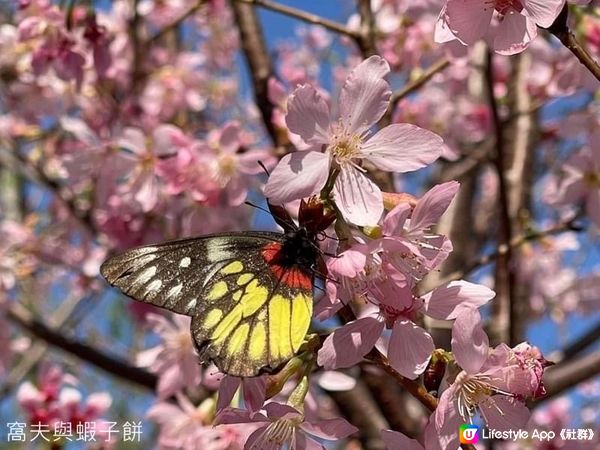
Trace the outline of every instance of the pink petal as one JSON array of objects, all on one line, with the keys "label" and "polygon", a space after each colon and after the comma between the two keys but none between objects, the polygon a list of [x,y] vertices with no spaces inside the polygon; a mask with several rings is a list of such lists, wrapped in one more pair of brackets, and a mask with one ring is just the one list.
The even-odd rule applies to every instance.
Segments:
[{"label": "pink petal", "polygon": [[415,379],[426,369],[432,354],[435,348],[432,337],[423,329],[410,320],[397,320],[394,325],[390,339],[387,355],[391,366],[404,376],[411,379]]},{"label": "pink petal", "polygon": [[300,135],[303,140],[307,143],[326,143],[328,140],[328,129],[330,120],[328,103],[323,99],[316,89],[309,85],[304,85],[297,88],[290,96],[287,104],[288,110],[286,117],[286,124],[291,132]]},{"label": "pink petal", "polygon": [[342,253],[336,257],[329,260],[327,264],[328,270],[333,273],[339,275],[352,278],[364,269],[366,261],[368,250],[367,246],[363,244],[357,244]]},{"label": "pink petal", "polygon": [[236,151],[240,146],[240,127],[238,123],[234,121],[227,123],[222,129],[220,134],[219,143],[221,150],[227,153],[232,153]]},{"label": "pink petal", "polygon": [[494,7],[485,7],[485,3],[481,0],[448,0],[446,7],[446,21],[450,29],[460,40],[466,44],[473,44],[484,36],[490,28]]},{"label": "pink petal", "polygon": [[530,17],[534,20],[536,24],[542,27],[547,28],[551,25],[559,14],[565,4],[565,0],[525,0],[524,7]]},{"label": "pink petal", "polygon": [[335,418],[333,419],[327,419],[312,423],[308,422],[304,422],[300,424],[300,428],[312,435],[316,436],[322,439],[332,440],[345,438],[358,431],[358,429],[343,418]]},{"label": "pink petal", "polygon": [[244,450],[252,450],[257,448],[254,445],[257,440],[265,433],[268,426],[269,425],[265,425],[260,427],[250,434],[250,435],[247,439],[245,444],[244,445]]},{"label": "pink petal", "polygon": [[482,285],[470,283],[461,279],[460,281],[453,281],[439,287],[423,296],[427,315],[433,318],[441,320],[452,320],[456,318],[463,308],[478,308],[496,296],[494,291]]},{"label": "pink petal", "polygon": [[161,402],[152,406],[146,413],[145,417],[159,424],[167,424],[177,418],[177,417],[182,415],[182,410],[173,404],[165,402]]},{"label": "pink petal", "polygon": [[383,232],[384,236],[396,236],[403,235],[404,231],[404,225],[409,217],[412,209],[409,203],[400,203],[391,210],[385,217],[383,221]]},{"label": "pink petal", "polygon": [[269,402],[264,408],[269,418],[270,419],[274,420],[282,418],[283,419],[294,419],[298,418],[302,416],[302,414],[292,406],[275,402]]},{"label": "pink petal", "polygon": [[454,401],[454,391],[450,387],[441,395],[437,408],[430,418],[430,422],[426,427],[424,432],[425,448],[428,450],[446,450],[459,448],[459,440],[458,431],[460,424],[464,423],[465,419],[460,416],[456,408]]},{"label": "pink petal", "polygon": [[446,7],[444,6],[439,15],[436,22],[434,32],[434,41],[437,43],[444,43],[456,40],[457,39],[450,29],[447,23],[446,18]]},{"label": "pink petal", "polygon": [[98,417],[108,410],[112,402],[112,398],[110,394],[106,392],[99,392],[97,393],[93,393],[88,396],[86,400],[86,412],[88,416],[94,417]]},{"label": "pink petal", "polygon": [[467,373],[474,374],[478,372],[487,358],[489,350],[489,342],[488,337],[483,329],[480,315],[477,309],[465,309],[460,312],[455,321],[452,328],[452,338],[451,343],[453,353],[457,362]]},{"label": "pink petal", "polygon": [[279,204],[298,199],[308,197],[319,192],[324,185],[327,179],[329,167],[329,157],[323,153],[311,151],[305,152],[295,152],[284,156],[271,174],[266,184],[264,191],[265,196],[274,204]]},{"label": "pink petal", "polygon": [[383,430],[381,433],[381,437],[386,445],[388,450],[422,450],[425,448],[417,440],[408,438],[408,437],[401,433],[390,430]]},{"label": "pink petal", "polygon": [[260,410],[265,402],[266,392],[266,380],[264,376],[256,377],[242,379],[244,403],[246,408],[251,412],[255,412]]},{"label": "pink petal", "polygon": [[270,422],[269,418],[261,413],[252,414],[248,411],[243,409],[233,408],[227,408],[217,414],[213,422],[214,425],[229,424],[245,423],[262,422]]},{"label": "pink petal", "polygon": [[349,367],[354,365],[361,361],[362,357],[372,349],[383,330],[384,324],[373,317],[366,317],[350,322],[337,329],[327,337],[322,347],[318,353],[318,364],[322,366],[326,369],[332,369]]},{"label": "pink petal", "polygon": [[326,371],[321,371],[317,381],[318,385],[323,389],[327,391],[338,392],[343,391],[347,391],[353,389],[356,385],[356,379],[350,376],[338,371]]},{"label": "pink petal", "polygon": [[282,83],[280,83],[275,77],[270,77],[268,81],[267,91],[267,95],[269,100],[273,105],[280,106],[285,104],[286,96],[286,90]]},{"label": "pink petal", "polygon": [[146,143],[145,136],[142,131],[136,128],[126,128],[123,132],[121,137],[117,140],[117,145],[139,155],[144,153],[146,150]]},{"label": "pink petal", "polygon": [[216,409],[216,414],[219,414],[224,408],[229,407],[234,396],[240,385],[241,379],[237,377],[227,375],[224,376],[219,385],[218,394],[218,399]]},{"label": "pink petal", "polygon": [[494,51],[500,54],[509,55],[519,53],[524,50],[537,35],[537,28],[534,21],[516,12],[513,12],[506,15],[496,30],[496,35],[493,43]]},{"label": "pink petal", "polygon": [[496,429],[500,431],[505,431],[524,428],[529,420],[531,413],[527,407],[522,402],[510,397],[502,395],[495,395],[487,401],[479,404],[480,411],[488,427]]},{"label": "pink petal", "polygon": [[173,364],[164,371],[160,375],[157,386],[157,393],[159,398],[163,399],[170,396],[181,387],[180,380],[182,375],[179,365]]},{"label": "pink petal", "polygon": [[381,57],[374,55],[365,60],[360,64],[349,74],[341,91],[339,100],[340,108],[340,118],[342,123],[351,134],[360,134],[381,118],[387,109],[391,93],[389,84],[382,78],[390,72],[389,64]]},{"label": "pink petal", "polygon": [[160,157],[167,157],[172,156],[178,153],[178,147],[182,147],[191,144],[191,140],[186,136],[180,128],[172,125],[160,125],[152,132],[153,146],[153,152]]},{"label": "pink petal", "polygon": [[145,172],[136,180],[134,188],[136,190],[134,198],[140,205],[143,212],[149,212],[155,207],[158,201],[159,187],[153,173],[149,172]]},{"label": "pink petal", "polygon": [[352,166],[346,165],[342,169],[335,182],[333,193],[334,199],[344,218],[356,225],[361,226],[372,226],[377,224],[383,212],[383,198],[379,187],[369,179],[361,172]]},{"label": "pink petal", "polygon": [[392,124],[382,129],[362,145],[360,151],[364,158],[371,162],[382,170],[400,172],[407,172],[419,169],[433,162],[440,157],[442,151],[443,139],[436,134],[411,124]]},{"label": "pink petal", "polygon": [[446,183],[440,184],[435,186],[426,193],[418,201],[412,213],[409,228],[411,230],[424,230],[437,223],[450,204],[457,192],[460,186],[459,182],[451,181]]}]

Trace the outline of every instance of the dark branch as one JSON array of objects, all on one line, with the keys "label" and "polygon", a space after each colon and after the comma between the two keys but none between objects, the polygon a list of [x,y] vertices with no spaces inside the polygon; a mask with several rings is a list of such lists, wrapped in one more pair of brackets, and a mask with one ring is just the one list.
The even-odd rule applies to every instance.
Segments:
[{"label": "dark branch", "polygon": [[92,346],[67,337],[35,317],[26,309],[19,305],[15,305],[6,311],[8,319],[28,332],[35,337],[42,339],[48,343],[85,361],[110,374],[154,391],[157,383],[157,376],[143,369],[131,365],[126,361],[116,356],[105,353]]}]

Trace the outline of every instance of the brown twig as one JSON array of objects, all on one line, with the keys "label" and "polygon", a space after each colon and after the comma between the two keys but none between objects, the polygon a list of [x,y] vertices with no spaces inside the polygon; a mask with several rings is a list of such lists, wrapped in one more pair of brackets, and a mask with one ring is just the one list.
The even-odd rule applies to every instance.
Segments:
[{"label": "brown twig", "polygon": [[272,11],[287,15],[311,24],[318,25],[335,32],[355,39],[359,39],[359,33],[353,30],[351,30],[344,25],[305,11],[295,8],[283,5],[267,0],[236,0],[240,2],[256,5]]},{"label": "brown twig", "polygon": [[587,349],[589,347],[597,342],[600,338],[600,322],[599,322],[575,341],[570,344],[560,351],[550,355],[548,358],[553,361],[558,361],[562,363],[571,360]]},{"label": "brown twig", "polygon": [[568,4],[565,4],[561,12],[552,25],[548,29],[548,31],[559,39],[561,43],[575,55],[582,65],[583,64],[598,81],[600,81],[600,67],[598,64],[586,50],[578,41],[568,26]]},{"label": "brown twig", "polygon": [[400,101],[406,97],[419,89],[423,86],[437,74],[443,71],[450,65],[450,61],[445,57],[443,57],[430,65],[419,77],[407,83],[401,88],[393,93],[390,100],[390,105],[384,116],[381,120],[381,125],[386,125],[391,123],[393,112]]},{"label": "brown twig", "polygon": [[60,331],[54,329],[35,317],[25,308],[17,304],[9,308],[6,313],[8,319],[34,336],[79,358],[101,369],[110,374],[154,391],[157,383],[157,376],[143,369],[131,365],[127,362],[116,356],[105,353],[92,346],[64,336]]},{"label": "brown twig", "polygon": [[242,49],[250,70],[256,103],[260,111],[266,129],[277,147],[286,147],[290,145],[286,134],[278,133],[272,122],[272,116],[274,108],[268,97],[268,80],[273,74],[272,64],[263,35],[262,29],[255,11],[250,2],[235,0],[230,0],[231,5],[239,31]]},{"label": "brown twig", "polygon": [[538,400],[535,404],[535,406],[558,395],[582,382],[594,377],[600,373],[600,352],[593,352],[588,355],[548,368],[544,375],[544,384],[547,392],[546,396]]},{"label": "brown twig", "polygon": [[504,125],[500,117],[499,107],[496,100],[494,91],[493,66],[493,54],[488,50],[485,68],[485,78],[487,93],[493,120],[495,135],[495,151],[493,162],[498,178],[498,193],[499,197],[498,214],[499,219],[498,238],[498,246],[507,249],[496,257],[495,278],[495,284],[496,298],[492,305],[492,327],[490,328],[492,341],[496,343],[509,341],[510,320],[513,301],[512,291],[515,279],[512,265],[512,248],[510,244],[512,237],[512,224],[510,212],[509,195],[508,191],[509,187],[506,178],[507,165],[505,135]]},{"label": "brown twig", "polygon": [[431,412],[432,412],[436,409],[438,402],[436,398],[427,392],[427,390],[420,384],[403,376],[394,369],[390,364],[387,358],[378,350],[374,348],[364,358],[371,361],[381,368],[390,375],[408,392],[412,395]]},{"label": "brown twig", "polygon": [[169,24],[165,26],[159,31],[148,39],[145,44],[145,47],[148,47],[155,43],[159,41],[166,35],[172,31],[176,30],[181,24],[199,10],[201,6],[205,3],[205,0],[198,0],[195,5],[189,8],[186,12]]},{"label": "brown twig", "polygon": [[570,231],[580,232],[584,229],[575,224],[576,218],[563,223],[561,223],[539,231],[535,231],[513,238],[509,246],[501,245],[492,253],[485,255],[470,263],[463,269],[449,274],[440,281],[440,285],[451,281],[458,280],[463,278],[475,270],[493,262],[500,256],[506,254],[509,248],[514,248],[522,246],[526,243],[542,239],[546,237]]},{"label": "brown twig", "polygon": [[357,42],[364,59],[377,53],[375,37],[376,35],[376,27],[375,18],[371,6],[371,0],[358,0],[358,10],[361,21],[360,32],[357,39]]},{"label": "brown twig", "polygon": [[92,235],[96,233],[96,229],[91,216],[88,212],[83,212],[78,209],[73,199],[66,198],[61,194],[62,188],[60,184],[48,177],[44,172],[21,155],[16,151],[12,152],[5,149],[0,149],[0,164],[4,165],[16,171],[32,182],[37,183],[54,194],[55,198],[67,209],[70,214],[82,227],[85,230]]}]

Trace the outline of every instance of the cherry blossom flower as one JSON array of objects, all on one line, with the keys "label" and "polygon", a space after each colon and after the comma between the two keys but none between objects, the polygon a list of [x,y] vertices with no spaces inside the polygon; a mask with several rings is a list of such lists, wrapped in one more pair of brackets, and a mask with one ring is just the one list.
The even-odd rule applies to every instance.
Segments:
[{"label": "cherry blossom flower", "polygon": [[184,134],[177,127],[170,125],[161,125],[155,129],[149,139],[143,131],[137,128],[126,128],[117,140],[117,145],[130,153],[130,157],[135,161],[135,166],[128,176],[127,182],[120,187],[121,193],[132,197],[141,207],[144,212],[151,211],[156,205],[159,199],[159,187],[157,173],[159,160],[174,156],[174,151],[172,145],[174,141],[182,145],[186,145],[188,141]]},{"label": "cherry blossom flower", "polygon": [[[584,203],[586,212],[590,219],[596,226],[600,228],[600,148],[594,144],[593,146],[584,148],[577,152],[561,167],[563,174],[558,189],[555,202],[557,204],[576,204],[580,202]],[[595,142],[595,138],[590,138],[590,142]],[[595,133],[596,139],[599,133]]]},{"label": "cherry blossom flower", "polygon": [[414,297],[408,288],[398,289],[401,295],[378,305],[379,309],[375,316],[370,314],[348,323],[332,332],[326,339],[318,355],[318,363],[327,369],[349,367],[358,363],[375,345],[386,329],[392,330],[388,340],[384,346],[391,366],[404,376],[414,379],[426,370],[434,348],[433,338],[415,322],[418,313],[424,313],[430,317],[442,320],[453,320],[465,309],[479,307],[486,303],[494,297],[495,293],[488,288],[463,281],[447,283],[425,295],[423,299]]},{"label": "cherry blossom flower", "polygon": [[[493,48],[497,53],[506,54],[514,54],[523,51],[537,35],[537,26],[547,28],[553,23],[565,4],[564,0],[447,0],[438,19],[435,38],[436,42],[445,42],[458,38],[464,45],[470,45],[483,38],[489,39]],[[494,18],[498,23],[491,25]]]},{"label": "cherry blossom flower", "polygon": [[312,421],[306,421],[304,415],[292,406],[271,402],[264,406],[265,415],[260,412],[252,415],[247,411],[239,409],[233,409],[225,410],[218,415],[215,421],[220,424],[243,423],[259,423],[263,424],[250,435],[243,450],[276,450],[287,444],[290,450],[322,450],[326,448],[310,436],[314,436],[322,439],[331,440],[344,439],[359,430],[350,424],[346,420],[341,418]]},{"label": "cherry blossom flower", "polygon": [[474,416],[479,410],[487,427],[502,430],[524,428],[531,414],[523,402],[524,398],[535,397],[544,391],[541,378],[547,363],[536,348],[524,343],[512,349],[502,343],[493,349],[489,348],[488,338],[483,329],[479,312],[475,309],[464,309],[456,318],[452,331],[452,350],[457,363],[463,369],[440,397],[438,406],[432,418],[441,448],[453,448],[458,446],[458,436],[456,431],[461,423],[472,422]]},{"label": "cherry blossom flower", "polygon": [[207,137],[208,152],[213,154],[207,162],[208,172],[218,190],[218,194],[225,197],[227,206],[239,206],[246,198],[251,181],[251,176],[263,173],[263,168],[257,163],[260,161],[268,169],[274,166],[275,162],[270,150],[248,149],[250,143],[248,138],[240,127],[238,122],[228,122],[222,128],[211,131]]},{"label": "cherry blossom flower", "polygon": [[147,319],[153,330],[161,336],[163,343],[141,352],[136,356],[138,365],[149,368],[159,375],[157,390],[158,398],[165,398],[184,388],[197,386],[202,378],[201,370],[189,331],[190,327],[190,318],[182,315],[172,315],[172,321],[163,316],[155,314],[148,314]]},{"label": "cherry blossom flower", "polygon": [[100,418],[110,407],[112,400],[110,394],[104,392],[92,393],[84,400],[82,394],[73,387],[78,381],[75,377],[63,373],[59,366],[49,365],[44,365],[39,374],[38,387],[28,381],[20,384],[17,394],[17,399],[21,408],[27,413],[29,423],[39,423],[47,425],[52,425],[58,422],[67,422],[74,425],[84,422],[103,422]]},{"label": "cherry blossom flower", "polygon": [[[389,362],[400,374],[414,379],[425,370],[434,349],[434,343],[430,335],[415,323],[417,316],[422,313],[437,319],[453,320],[462,309],[480,307],[494,297],[495,293],[486,287],[462,281],[446,283],[421,298],[413,295],[413,288],[420,279],[446,258],[450,248],[447,238],[428,232],[429,228],[437,222],[450,203],[458,188],[458,183],[451,182],[436,186],[419,199],[413,211],[408,203],[400,203],[384,218],[382,229],[383,236],[366,244],[356,244],[328,263],[329,274],[340,279],[338,283],[329,282],[327,286],[332,302],[338,297],[346,300],[359,299],[369,302],[377,308],[377,315],[368,314],[335,330],[325,341],[318,355],[318,362],[327,369],[346,367],[356,364],[375,344],[386,328],[392,331],[386,344]],[[338,310],[333,306],[326,314],[318,313],[320,319]]]},{"label": "cherry blossom flower", "polygon": [[309,85],[304,85],[296,89],[288,101],[287,125],[290,131],[299,135],[306,144],[311,146],[311,150],[295,152],[285,156],[272,173],[265,188],[265,194],[273,203],[282,203],[316,194],[323,188],[332,168],[339,170],[333,190],[333,196],[344,217],[358,225],[375,225],[383,212],[382,194],[378,187],[364,175],[364,170],[360,165],[362,160],[368,161],[381,170],[407,172],[422,168],[436,160],[441,154],[442,139],[433,133],[409,124],[391,124],[369,137],[371,126],[381,118],[387,109],[391,92],[388,83],[382,78],[390,72],[388,63],[379,56],[373,56],[360,63],[348,76],[340,94],[338,116],[331,116],[329,106],[315,88]]},{"label": "cherry blossom flower", "polygon": [[213,398],[207,398],[196,407],[181,393],[176,394],[177,404],[165,401],[154,405],[147,411],[147,418],[157,423],[160,428],[158,443],[161,448],[177,450],[236,450],[240,448],[240,443],[245,441],[255,428],[254,424],[238,423],[216,427],[212,427],[213,411],[215,406]]}]

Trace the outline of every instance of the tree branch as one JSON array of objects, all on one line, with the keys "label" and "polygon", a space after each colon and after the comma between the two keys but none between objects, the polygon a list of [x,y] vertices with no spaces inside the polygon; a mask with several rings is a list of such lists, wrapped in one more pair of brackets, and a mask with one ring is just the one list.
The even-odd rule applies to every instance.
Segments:
[{"label": "tree branch", "polygon": [[498,255],[496,261],[494,286],[497,295],[492,305],[492,318],[490,330],[492,343],[510,342],[510,321],[513,296],[512,290],[514,285],[514,274],[512,266],[512,248],[510,244],[512,237],[512,226],[508,191],[509,187],[506,179],[507,163],[505,141],[505,133],[494,91],[493,66],[493,54],[488,49],[485,70],[485,77],[488,99],[492,115],[495,133],[495,151],[493,162],[498,178],[498,194],[499,198],[498,213],[499,220],[498,239],[499,247],[505,247],[506,251]]},{"label": "tree branch", "polygon": [[165,26],[159,31],[148,39],[145,44],[146,49],[147,48],[159,41],[166,35],[172,31],[176,30],[181,24],[199,10],[201,6],[205,3],[205,0],[198,0],[195,5],[189,8],[186,12],[169,24]]},{"label": "tree branch", "polygon": [[252,4],[298,19],[311,24],[318,25],[335,32],[355,39],[359,39],[359,33],[349,29],[344,25],[305,11],[276,3],[268,0],[236,0],[245,3]]},{"label": "tree branch", "polygon": [[6,313],[8,319],[34,336],[45,341],[50,344],[83,360],[112,375],[155,391],[158,376],[143,369],[131,365],[126,361],[116,356],[105,353],[91,346],[65,336],[60,332],[48,326],[43,322],[36,318],[25,308],[17,304],[8,309]]},{"label": "tree branch", "polygon": [[597,342],[600,338],[600,322],[599,322],[575,341],[568,345],[561,351],[556,352],[548,356],[548,358],[553,361],[558,361],[563,363],[573,359],[589,347]]},{"label": "tree branch", "polygon": [[361,27],[359,35],[357,39],[357,42],[364,59],[377,53],[375,37],[376,33],[376,27],[375,18],[371,6],[371,0],[358,0],[358,10],[361,20]]},{"label": "tree branch", "polygon": [[16,151],[12,152],[6,149],[0,148],[0,164],[4,165],[9,168],[19,173],[30,181],[38,184],[53,193],[56,198],[68,211],[73,218],[88,232],[93,235],[97,232],[91,216],[88,212],[83,212],[78,209],[73,199],[66,199],[61,193],[62,188],[59,183],[51,179],[36,166],[28,162],[26,158],[21,155]]},{"label": "tree branch", "polygon": [[568,4],[565,4],[561,12],[552,25],[548,29],[548,31],[559,39],[561,43],[575,55],[582,65],[583,64],[598,81],[600,81],[600,67],[596,61],[592,57],[581,45],[568,27]]},{"label": "tree branch", "polygon": [[547,369],[544,375],[544,383],[547,394],[542,398],[538,400],[533,404],[536,406],[552,398],[575,386],[580,383],[600,374],[600,352],[593,352],[586,356],[553,366]]},{"label": "tree branch", "polygon": [[262,116],[263,122],[268,133],[277,147],[288,147],[290,144],[287,138],[287,134],[278,133],[272,122],[272,116],[274,108],[268,97],[268,80],[273,74],[272,64],[258,19],[255,10],[248,1],[230,0],[231,5],[239,31],[242,49],[250,70],[254,91],[255,99]]},{"label": "tree branch", "polygon": [[462,279],[470,273],[479,268],[495,261],[500,256],[507,253],[509,247],[514,248],[522,246],[526,243],[542,239],[545,237],[571,231],[578,232],[583,231],[583,228],[575,224],[576,217],[564,223],[561,223],[539,231],[532,231],[526,234],[513,238],[509,246],[501,245],[492,253],[485,255],[470,263],[463,269],[449,274],[440,281],[440,285],[452,281]]},{"label": "tree branch", "polygon": [[417,78],[408,82],[400,89],[392,93],[389,107],[381,121],[381,125],[383,126],[391,123],[393,112],[400,101],[406,97],[419,89],[423,86],[437,74],[449,67],[450,62],[445,56],[433,63]]}]

